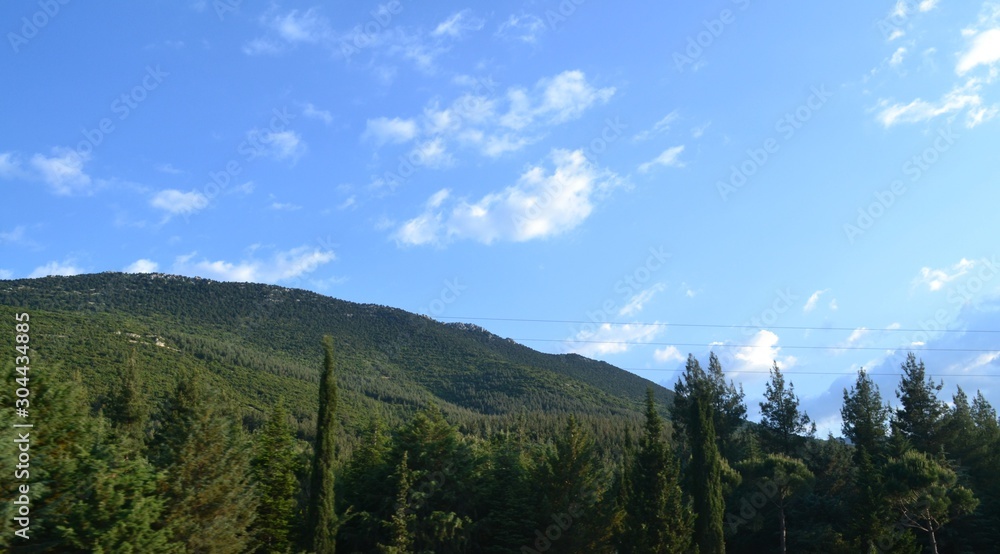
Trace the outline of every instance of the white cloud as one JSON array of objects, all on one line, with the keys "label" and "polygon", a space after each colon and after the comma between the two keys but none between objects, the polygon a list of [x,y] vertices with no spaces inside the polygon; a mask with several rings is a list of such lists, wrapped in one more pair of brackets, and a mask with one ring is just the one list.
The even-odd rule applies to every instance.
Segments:
[{"label": "white cloud", "polygon": [[894,53],[890,59],[889,64],[893,66],[897,66],[902,62],[907,51],[906,47],[899,47]]},{"label": "white cloud", "polygon": [[250,56],[265,55],[278,55],[286,50],[285,45],[274,40],[262,37],[258,37],[249,41],[243,45],[242,49],[243,53]]},{"label": "white cloud", "polygon": [[656,283],[656,284],[632,296],[626,304],[619,311],[619,315],[624,316],[630,316],[642,311],[646,303],[651,300],[654,295],[666,289],[664,283]]},{"label": "white cloud", "polygon": [[25,238],[25,226],[21,225],[22,226],[17,226],[10,231],[6,231],[0,232],[0,244],[12,244],[21,243]]},{"label": "white cloud", "polygon": [[573,338],[566,340],[565,347],[567,351],[590,357],[612,354],[624,353],[634,346],[632,343],[649,343],[663,330],[659,326],[636,324],[614,325],[605,323],[600,325],[594,330],[581,330]]},{"label": "white cloud", "polygon": [[963,368],[963,372],[968,372],[993,364],[994,361],[1000,359],[1000,351],[996,351],[992,352],[988,352],[980,354]]},{"label": "white cloud", "polygon": [[248,134],[248,142],[253,145],[253,151],[252,158],[266,156],[279,161],[290,160],[294,163],[306,152],[307,148],[301,137],[297,132],[289,130],[279,131],[252,129]]},{"label": "white cloud", "polygon": [[453,160],[452,156],[448,153],[444,145],[442,138],[438,137],[433,139],[425,141],[415,146],[411,152],[409,158],[415,160],[417,165],[436,169],[452,165]]},{"label": "white cloud", "polygon": [[0,178],[9,179],[19,177],[23,175],[21,168],[20,161],[13,152],[4,152],[0,154]]},{"label": "white cloud", "polygon": [[976,34],[972,39],[969,49],[961,55],[956,66],[956,73],[960,76],[981,65],[991,65],[1000,60],[1000,28],[994,28]]},{"label": "white cloud", "polygon": [[430,201],[426,206],[424,213],[402,224],[393,236],[399,243],[414,245],[432,243],[442,244],[451,240],[467,238],[487,244],[500,240],[519,242],[559,235],[580,225],[593,211],[594,203],[625,183],[614,173],[598,168],[588,161],[582,151],[554,150],[550,155],[555,168],[549,173],[541,166],[531,167],[523,173],[516,183],[501,191],[487,194],[478,201],[456,200],[449,209],[444,207],[442,197],[436,205]]},{"label": "white cloud", "polygon": [[856,343],[870,332],[866,327],[861,327],[854,329],[846,340],[846,345],[850,346]]},{"label": "white cloud", "polygon": [[923,284],[927,286],[929,291],[937,291],[943,288],[944,285],[964,275],[976,266],[975,261],[962,258],[959,262],[949,268],[937,269],[926,267],[921,268],[918,276],[914,280],[914,286]]},{"label": "white cloud", "polygon": [[641,173],[648,173],[652,167],[656,166],[673,167],[684,167],[684,163],[678,159],[679,155],[685,150],[684,144],[666,149],[654,159],[639,165],[638,170]]},{"label": "white cloud", "polygon": [[192,263],[195,254],[180,256],[175,260],[174,271],[181,274],[198,276],[226,281],[274,283],[298,277],[312,272],[322,265],[335,259],[334,252],[303,246],[286,251],[278,252],[268,260],[253,259],[243,260],[234,263],[222,260],[210,261],[205,259]]},{"label": "white cloud", "polygon": [[691,130],[692,136],[694,138],[698,138],[702,137],[707,129],[712,125],[710,121],[702,125],[695,127]]},{"label": "white cloud", "polygon": [[83,166],[89,159],[89,155],[83,155],[71,149],[58,147],[52,149],[53,156],[49,157],[42,154],[35,154],[30,161],[31,166],[37,171],[40,178],[52,187],[57,194],[66,195],[75,193],[86,192],[87,187],[91,184],[92,180],[83,170]]},{"label": "white cloud", "polygon": [[644,130],[636,134],[632,140],[639,141],[647,140],[657,135],[668,131],[673,122],[677,120],[679,116],[678,112],[675,109],[653,125],[651,129]]},{"label": "white cloud", "polygon": [[316,108],[312,103],[306,103],[303,107],[303,115],[308,118],[320,120],[326,124],[331,124],[333,120],[333,116],[329,111]]},{"label": "white cloud", "polygon": [[158,269],[158,265],[156,262],[146,259],[139,259],[128,266],[123,270],[127,273],[155,273]]},{"label": "white cloud", "polygon": [[957,85],[936,102],[931,102],[918,98],[907,104],[896,103],[890,105],[888,101],[882,100],[879,105],[881,109],[877,117],[880,123],[887,128],[900,123],[914,123],[926,121],[942,115],[948,115],[967,110],[966,126],[971,128],[994,117],[997,113],[997,108],[992,106],[983,106],[983,99],[980,94],[981,84],[977,79],[971,79],[963,85]]},{"label": "white cloud", "polygon": [[13,279],[13,272],[9,270],[4,269],[0,269],[0,279],[6,280],[11,279]]},{"label": "white cloud", "polygon": [[302,206],[291,203],[272,202],[269,207],[273,210],[282,211],[294,211],[298,210],[302,208]]},{"label": "white cloud", "polygon": [[935,8],[938,4],[938,0],[922,0],[917,7],[920,12],[927,12]]},{"label": "white cloud", "polygon": [[318,43],[331,37],[330,27],[326,19],[321,16],[314,7],[300,14],[298,9],[294,9],[286,15],[273,17],[268,22],[271,28],[283,39],[291,43]]},{"label": "white cloud", "polygon": [[[442,154],[452,146],[477,149],[482,155],[494,158],[521,149],[543,137],[548,126],[558,125],[579,117],[587,110],[600,103],[606,102],[614,93],[614,87],[597,88],[589,84],[581,71],[565,71],[553,77],[540,79],[532,89],[512,87],[502,96],[494,97],[494,86],[491,80],[477,80],[474,92],[465,92],[443,107],[438,99],[428,102],[419,118],[383,117],[368,120],[361,138],[381,146],[387,143],[403,143],[418,139],[442,156],[430,156],[430,167],[443,167],[450,164],[451,158]],[[468,84],[469,78],[462,76],[458,81]]]},{"label": "white cloud", "polygon": [[580,116],[585,110],[598,103],[606,103],[616,91],[615,87],[596,89],[587,82],[583,72],[576,70],[565,71],[554,78],[540,83],[543,87],[542,102],[536,109],[537,114],[546,116],[554,123],[559,123],[571,120]]},{"label": "white cloud", "polygon": [[735,368],[731,373],[735,373],[751,371],[755,372],[766,371],[772,367],[773,363],[777,362],[780,368],[785,369],[794,365],[797,360],[793,355],[780,356],[781,347],[776,346],[780,339],[776,334],[768,330],[759,330],[750,340],[746,346],[736,347],[733,356],[736,362]]},{"label": "white cloud", "polygon": [[35,278],[49,276],[73,276],[84,272],[81,269],[75,266],[72,261],[68,260],[62,263],[54,261],[48,263],[33,270],[28,276],[28,278]]},{"label": "white cloud", "polygon": [[675,362],[682,362],[686,360],[685,356],[678,350],[676,346],[666,346],[666,347],[654,350],[654,359],[658,362],[662,363]]},{"label": "white cloud", "polygon": [[169,163],[164,163],[156,166],[156,170],[165,173],[174,175],[183,173],[183,171],[175,167]]},{"label": "white cloud", "polygon": [[396,143],[403,143],[412,140],[417,134],[418,129],[415,120],[409,119],[379,117],[379,118],[367,120],[365,132],[361,135],[363,140],[372,140],[379,146],[389,142]]},{"label": "white cloud", "polygon": [[431,36],[447,36],[453,38],[458,38],[468,31],[477,31],[482,29],[485,23],[483,19],[473,16],[470,9],[464,9],[454,14],[437,25],[435,29],[431,32]]},{"label": "white cloud", "polygon": [[831,300],[829,304],[829,308],[831,311],[835,311],[839,309],[839,306],[836,299],[831,299]]},{"label": "white cloud", "polygon": [[829,291],[829,289],[824,289],[822,290],[818,290],[811,295],[808,299],[806,303],[803,308],[803,312],[808,313],[814,310],[819,299],[821,295]]},{"label": "white cloud", "polygon": [[531,44],[537,42],[538,38],[545,30],[546,26],[543,20],[536,15],[523,13],[519,15],[512,14],[500,25],[495,33],[497,37],[508,40],[515,40]]},{"label": "white cloud", "polygon": [[203,209],[208,206],[209,200],[205,195],[197,191],[184,192],[174,189],[166,189],[155,194],[150,202],[151,206],[165,211],[170,215],[184,215],[194,213]]}]

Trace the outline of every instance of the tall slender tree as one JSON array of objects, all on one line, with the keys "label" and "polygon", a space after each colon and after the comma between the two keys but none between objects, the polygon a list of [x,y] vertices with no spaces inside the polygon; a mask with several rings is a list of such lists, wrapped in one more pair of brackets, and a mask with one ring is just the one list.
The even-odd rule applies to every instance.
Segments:
[{"label": "tall slender tree", "polygon": [[335,490],[334,486],[335,450],[337,431],[337,423],[336,416],[338,393],[334,362],[333,341],[331,336],[325,336],[323,340],[324,352],[324,364],[320,379],[319,394],[319,406],[316,437],[312,468],[307,531],[311,536],[312,549],[318,554],[334,554],[335,544],[337,529],[337,517],[335,511]]},{"label": "tall slender tree", "polygon": [[679,482],[679,466],[676,458],[663,439],[663,423],[656,410],[652,389],[647,389],[646,416],[644,430],[629,478],[630,483],[623,537],[625,541],[619,543],[620,550],[626,554],[659,554],[687,552],[692,544],[693,516],[684,502]]},{"label": "tall slender tree", "polygon": [[698,548],[699,554],[725,554],[723,522],[725,510],[721,479],[722,464],[716,443],[714,425],[709,406],[703,399],[695,397],[691,405],[692,418],[696,423],[690,430],[692,458],[691,466],[693,507],[695,512],[694,533],[694,541]]}]

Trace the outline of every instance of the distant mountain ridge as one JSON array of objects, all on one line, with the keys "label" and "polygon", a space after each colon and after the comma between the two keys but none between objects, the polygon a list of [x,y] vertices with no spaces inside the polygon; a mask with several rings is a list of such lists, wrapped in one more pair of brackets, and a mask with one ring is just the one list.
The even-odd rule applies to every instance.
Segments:
[{"label": "distant mountain ridge", "polygon": [[179,366],[191,365],[210,371],[222,393],[230,395],[252,420],[279,398],[288,403],[301,421],[309,419],[314,410],[316,382],[321,360],[320,340],[324,334],[333,335],[347,427],[362,427],[373,412],[394,420],[433,402],[471,429],[485,431],[517,417],[553,417],[573,413],[585,419],[638,422],[646,389],[650,386],[665,410],[673,394],[668,389],[606,363],[573,354],[559,355],[541,353],[469,323],[443,323],[396,308],[345,301],[302,290],[270,285],[218,281],[164,274],[99,273],[72,276],[0,281],[0,316],[23,309],[32,313],[33,345],[46,361],[80,373],[99,401],[114,373],[128,363],[137,363],[148,370],[150,394],[160,396]]}]

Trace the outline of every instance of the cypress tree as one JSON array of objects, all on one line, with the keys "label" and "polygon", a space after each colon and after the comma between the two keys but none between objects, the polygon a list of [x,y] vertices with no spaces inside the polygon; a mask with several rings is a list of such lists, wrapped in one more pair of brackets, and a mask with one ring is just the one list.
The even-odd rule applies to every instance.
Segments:
[{"label": "cypress tree", "polygon": [[319,406],[316,439],[312,469],[309,509],[309,523],[307,531],[312,534],[312,549],[318,554],[333,554],[335,550],[335,537],[337,530],[337,519],[335,511],[334,471],[335,461],[335,444],[337,429],[336,420],[337,398],[337,384],[334,372],[333,346],[331,336],[325,336],[323,341],[324,351],[324,365],[320,380],[319,393]]},{"label": "cypress tree", "polygon": [[679,482],[679,469],[677,459],[664,441],[662,421],[656,411],[652,389],[647,389],[645,430],[629,478],[630,483],[623,537],[626,541],[620,542],[619,547],[623,553],[634,554],[644,553],[661,554],[687,552],[692,543],[692,515],[684,504]]},{"label": "cypress tree", "polygon": [[707,404],[703,399],[695,397],[690,407],[692,420],[697,423],[690,429],[690,437],[692,456],[691,470],[692,474],[691,484],[695,517],[694,536],[699,554],[725,554],[723,523],[725,508],[722,491],[721,476],[721,461],[717,446],[713,420]]}]

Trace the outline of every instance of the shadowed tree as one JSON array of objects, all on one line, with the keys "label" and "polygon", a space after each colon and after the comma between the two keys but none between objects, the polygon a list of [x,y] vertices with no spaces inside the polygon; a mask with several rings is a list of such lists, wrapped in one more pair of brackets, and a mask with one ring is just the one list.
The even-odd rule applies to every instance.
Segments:
[{"label": "shadowed tree", "polygon": [[659,554],[688,552],[692,545],[693,517],[688,507],[684,504],[679,482],[679,464],[663,438],[663,423],[656,411],[652,389],[647,391],[645,426],[629,477],[629,489],[623,539],[618,548],[625,554]]},{"label": "shadowed tree", "polygon": [[326,335],[323,340],[324,352],[324,364],[320,379],[317,427],[312,468],[307,531],[311,536],[312,549],[318,554],[333,554],[335,550],[335,541],[337,530],[337,517],[335,511],[335,490],[334,486],[335,446],[337,431],[336,411],[337,407],[337,383],[334,371],[333,344],[332,337]]},{"label": "shadowed tree", "polygon": [[695,397],[690,407],[695,424],[689,431],[692,452],[691,479],[693,506],[695,514],[694,533],[694,540],[700,554],[725,554],[723,522],[725,510],[721,479],[722,464],[716,444],[714,426],[709,407],[701,398]]}]

